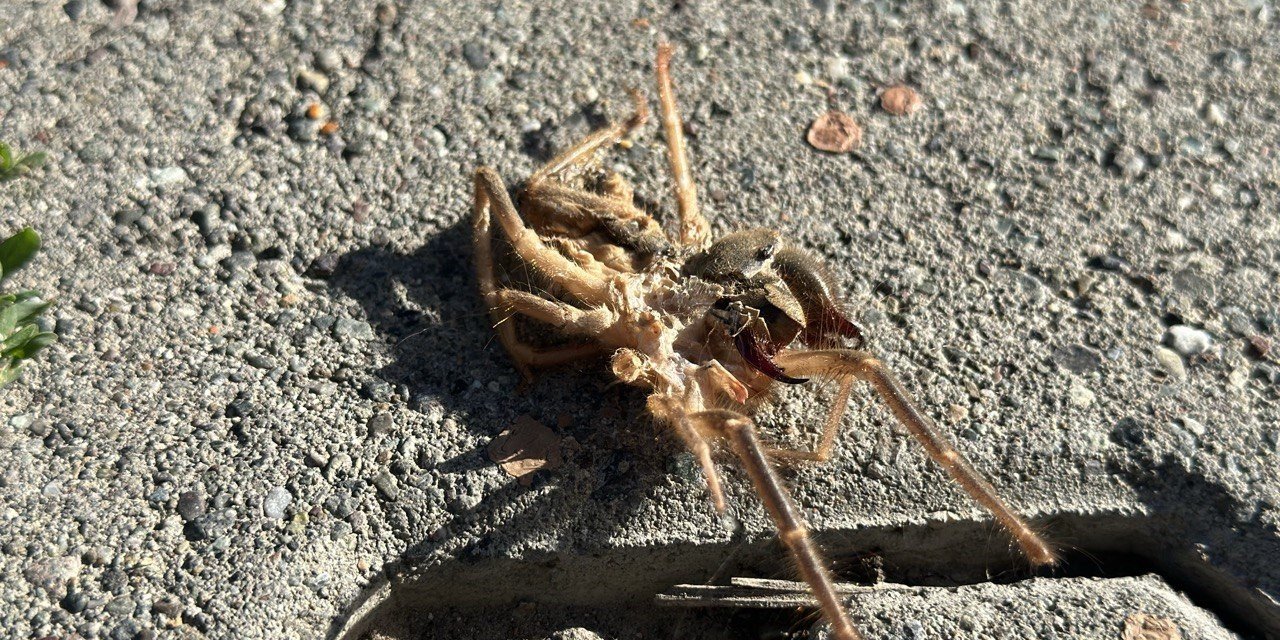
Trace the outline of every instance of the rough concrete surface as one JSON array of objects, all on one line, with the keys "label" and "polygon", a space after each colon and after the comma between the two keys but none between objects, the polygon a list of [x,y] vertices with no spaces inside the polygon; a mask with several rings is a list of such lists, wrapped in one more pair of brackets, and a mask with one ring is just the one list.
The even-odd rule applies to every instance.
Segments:
[{"label": "rough concrete surface", "polygon": [[[1031,579],[1002,536],[865,392],[857,393],[833,463],[785,473],[842,576],[943,589],[854,607],[876,637],[948,637],[955,606],[985,611],[1026,636],[1119,638],[1122,614],[1168,615],[1184,637],[1280,637],[1280,409],[1277,181],[1280,177],[1280,23],[1273,1],[1013,2],[614,3],[236,2],[117,2],[9,0],[0,5],[0,140],[52,155],[49,168],[0,188],[3,233],[33,223],[47,247],[11,284],[39,288],[58,300],[49,317],[61,340],[0,396],[0,629],[4,637],[312,638],[435,632],[429,620],[465,619],[448,637],[501,638],[512,616],[542,611],[541,637],[699,637],[718,620],[653,612],[652,596],[678,583],[720,582],[736,575],[792,577],[742,473],[727,460],[731,517],[715,517],[693,459],[644,417],[642,394],[611,384],[599,364],[544,373],[526,393],[493,337],[469,268],[470,172],[486,163],[514,185],[551,154],[627,108],[626,87],[652,88],[652,53],[663,33],[679,47],[675,70],[702,201],[718,233],[760,224],[776,228],[830,262],[877,351],[1000,491],[1068,552],[1064,569]],[[560,434],[564,463],[520,485],[487,458],[488,442],[526,414]],[[652,124],[610,157],[653,211],[673,210],[660,133]],[[814,438],[830,391],[791,390],[760,417],[771,438],[798,444]],[[823,154],[804,143],[808,123],[832,107],[849,113],[863,128],[863,146],[848,155]],[[914,115],[892,116],[879,108],[878,92],[903,82],[923,98]]]}]

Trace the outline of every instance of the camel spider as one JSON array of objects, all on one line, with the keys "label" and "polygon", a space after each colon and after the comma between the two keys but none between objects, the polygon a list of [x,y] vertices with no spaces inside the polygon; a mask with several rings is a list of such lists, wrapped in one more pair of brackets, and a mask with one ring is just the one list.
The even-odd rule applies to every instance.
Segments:
[{"label": "camel spider", "polygon": [[[608,174],[594,192],[574,185],[597,152],[625,138],[648,120],[645,100],[634,91],[635,113],[628,120],[596,131],[534,173],[519,193],[519,210],[495,170],[483,166],[475,172],[474,259],[480,290],[493,318],[500,341],[521,372],[611,352],[612,372],[622,381],[651,391],[646,406],[658,422],[672,428],[698,458],[716,510],[726,509],[720,478],[712,460],[712,442],[726,442],[741,461],[837,639],[861,638],[840,603],[828,571],[806,529],[806,523],[776,473],[770,458],[821,462],[829,459],[854,382],[866,381],[938,464],[1006,529],[1033,565],[1053,565],[1058,557],[942,435],[881,361],[862,349],[863,336],[838,305],[835,279],[817,259],[784,241],[778,232],[766,229],[739,231],[712,242],[709,226],[699,210],[669,70],[672,48],[662,43],[656,57],[657,87],[679,214],[679,238],[668,239],[659,223],[634,205],[631,187],[617,174]],[[772,449],[762,445],[749,414],[775,381],[798,385],[810,377],[832,378],[839,387],[819,444],[813,451]],[[499,286],[495,271],[492,223],[495,219],[517,258],[549,283],[541,295]],[[516,313],[550,325],[564,334],[589,338],[590,343],[541,348],[522,341],[510,319]],[[812,347],[830,346],[848,339],[852,348],[792,348],[793,341]]]}]

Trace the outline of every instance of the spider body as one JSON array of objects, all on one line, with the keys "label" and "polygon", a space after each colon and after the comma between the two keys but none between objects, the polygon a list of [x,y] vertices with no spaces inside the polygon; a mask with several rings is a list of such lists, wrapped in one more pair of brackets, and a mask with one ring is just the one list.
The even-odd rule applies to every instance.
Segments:
[{"label": "spider body", "polygon": [[[774,470],[774,460],[826,461],[830,456],[854,382],[867,382],[938,463],[1011,534],[1033,565],[1054,564],[1057,555],[1004,502],[938,431],[879,360],[864,350],[862,334],[841,309],[835,279],[821,262],[768,229],[747,229],[710,242],[708,225],[698,209],[669,72],[670,48],[661,46],[657,58],[658,90],[680,217],[679,237],[668,238],[660,224],[633,204],[631,188],[618,175],[608,175],[588,189],[581,170],[599,151],[623,138],[647,121],[647,108],[637,94],[635,116],[597,131],[555,158],[525,182],[517,209],[496,171],[482,167],[475,174],[474,245],[477,279],[501,342],[526,377],[532,369],[610,353],[612,373],[620,380],[649,390],[647,407],[656,420],[678,435],[699,460],[716,510],[726,509],[719,475],[712,458],[712,443],[726,443],[743,465],[779,531],[779,535],[839,640],[860,638],[836,595],[830,575],[809,536],[803,519]],[[775,383],[800,384],[811,378],[834,379],[839,388],[819,445],[812,452],[771,448],[758,439],[750,414]],[[541,294],[500,286],[493,253],[495,223],[518,259],[548,283]],[[516,314],[534,319],[587,342],[556,347],[536,347],[521,340],[509,319]]]}]

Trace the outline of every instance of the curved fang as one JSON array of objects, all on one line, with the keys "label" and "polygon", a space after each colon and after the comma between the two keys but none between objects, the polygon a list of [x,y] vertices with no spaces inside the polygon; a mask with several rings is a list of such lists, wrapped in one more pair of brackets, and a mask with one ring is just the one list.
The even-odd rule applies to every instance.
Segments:
[{"label": "curved fang", "polygon": [[811,322],[805,329],[803,338],[805,343],[811,346],[819,345],[823,338],[832,333],[852,340],[854,349],[861,348],[866,342],[860,327],[849,319],[838,309],[831,307],[823,308],[822,315],[819,322]]},{"label": "curved fang", "polygon": [[788,384],[799,384],[807,382],[808,378],[796,378],[786,375],[772,359],[772,349],[768,349],[766,344],[757,339],[749,329],[739,332],[734,338],[735,347],[749,365],[773,379]]}]

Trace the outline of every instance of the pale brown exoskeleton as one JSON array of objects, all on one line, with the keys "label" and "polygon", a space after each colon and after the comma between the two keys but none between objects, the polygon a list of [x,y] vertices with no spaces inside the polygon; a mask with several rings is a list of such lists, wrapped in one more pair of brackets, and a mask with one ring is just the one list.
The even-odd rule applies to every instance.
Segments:
[{"label": "pale brown exoskeleton", "polygon": [[[773,468],[775,459],[822,461],[829,459],[854,382],[867,382],[938,464],[1006,529],[1033,565],[1053,565],[1058,557],[939,432],[882,362],[863,349],[862,334],[840,308],[833,277],[815,258],[784,241],[776,230],[750,229],[712,241],[708,224],[699,211],[669,71],[671,47],[660,45],[656,63],[658,91],[679,214],[679,237],[669,239],[656,221],[633,204],[632,189],[617,175],[606,176],[595,191],[583,188],[583,172],[597,152],[621,141],[648,119],[647,106],[636,94],[636,113],[625,122],[596,131],[536,172],[519,193],[519,210],[496,172],[484,167],[475,172],[474,259],[480,288],[502,343],[521,372],[598,355],[611,354],[612,371],[621,381],[650,390],[647,407],[658,422],[677,433],[699,460],[716,510],[725,510],[720,479],[712,458],[712,445],[725,442],[742,463],[836,637],[845,640],[861,637],[840,604],[828,571],[807,532],[805,522]],[[812,451],[774,449],[761,443],[749,414],[775,382],[798,384],[810,378],[834,379],[839,389],[818,446]],[[494,222],[519,260],[548,284],[540,294],[498,286],[493,247]],[[540,348],[521,340],[510,318],[516,314],[549,324],[563,334],[589,339],[589,343]]]}]

